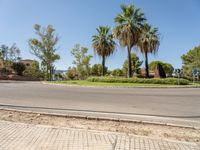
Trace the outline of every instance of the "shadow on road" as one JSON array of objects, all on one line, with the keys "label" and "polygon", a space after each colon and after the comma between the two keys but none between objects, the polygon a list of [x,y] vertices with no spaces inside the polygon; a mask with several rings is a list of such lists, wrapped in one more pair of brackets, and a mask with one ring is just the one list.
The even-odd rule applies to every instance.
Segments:
[{"label": "shadow on road", "polygon": [[0,107],[7,108],[14,108],[35,109],[47,110],[60,111],[61,111],[80,112],[78,113],[82,112],[91,113],[108,114],[123,115],[128,115],[145,116],[159,117],[174,118],[200,118],[200,115],[194,116],[186,116],[170,115],[158,115],[152,114],[136,113],[130,113],[118,112],[106,111],[102,111],[86,110],[70,109],[59,108],[43,107],[26,106],[14,105],[10,105],[0,104]]}]

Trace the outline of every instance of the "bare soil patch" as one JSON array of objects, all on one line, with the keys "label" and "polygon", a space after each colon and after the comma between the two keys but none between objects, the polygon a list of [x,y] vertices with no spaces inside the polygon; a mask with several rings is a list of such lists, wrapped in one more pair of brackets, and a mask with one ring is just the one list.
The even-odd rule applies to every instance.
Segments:
[{"label": "bare soil patch", "polygon": [[139,123],[125,122],[111,121],[99,120],[95,120],[80,118],[74,118],[62,116],[49,115],[45,114],[32,113],[16,111],[6,110],[0,110],[0,120],[25,123],[34,124],[50,125],[71,128],[85,129],[90,130],[111,131],[137,135],[150,137],[154,138],[165,139],[182,141],[189,142],[200,142],[200,130],[198,129],[187,128],[179,127],[166,126],[162,125],[149,124]]}]

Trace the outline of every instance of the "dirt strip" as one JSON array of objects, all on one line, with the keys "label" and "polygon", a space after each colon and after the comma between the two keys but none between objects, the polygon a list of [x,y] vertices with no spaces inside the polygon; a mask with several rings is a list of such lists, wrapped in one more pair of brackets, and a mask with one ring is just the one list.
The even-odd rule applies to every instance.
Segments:
[{"label": "dirt strip", "polygon": [[139,123],[127,122],[116,121],[96,120],[92,119],[76,118],[61,116],[57,116],[45,114],[22,112],[18,111],[4,110],[0,110],[0,120],[16,122],[28,123],[33,124],[38,124],[49,125],[65,127],[70,128],[74,128],[92,130],[109,131],[120,132],[124,133],[150,137],[154,138],[165,139],[182,141],[191,142],[200,142],[200,129],[187,128],[181,127],[176,127],[160,125],[150,124]]}]

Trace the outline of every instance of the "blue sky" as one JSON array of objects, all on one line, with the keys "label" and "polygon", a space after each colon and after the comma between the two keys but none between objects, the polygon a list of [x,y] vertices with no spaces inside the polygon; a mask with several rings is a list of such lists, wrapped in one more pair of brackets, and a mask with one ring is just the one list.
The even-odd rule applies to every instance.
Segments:
[{"label": "blue sky", "polygon": [[[181,61],[180,56],[196,46],[200,45],[200,0],[0,0],[0,44],[12,45],[12,43],[16,43],[21,50],[23,58],[29,58],[34,59],[35,57],[29,52],[29,48],[27,42],[29,38],[36,37],[32,26],[37,23],[44,27],[50,24],[56,28],[56,32],[59,36],[60,40],[58,44],[59,48],[58,52],[61,56],[61,59],[55,63],[57,69],[66,69],[72,65],[73,58],[70,53],[71,48],[77,43],[89,48],[89,53],[93,55],[93,50],[91,46],[91,36],[96,33],[96,28],[100,25],[107,25],[111,27],[115,26],[114,18],[120,11],[120,4],[124,3],[127,4],[133,3],[137,7],[141,8],[145,15],[151,25],[158,27],[161,35],[161,43],[158,54],[155,56],[150,56],[150,60],[160,60],[171,63],[176,68],[181,66]],[[116,68],[120,68],[127,57],[127,51],[118,47],[116,52],[113,56],[109,57],[106,63],[110,69]],[[101,61],[97,56],[92,59],[92,64],[97,63],[101,63]],[[143,60],[145,58],[138,52],[135,53]]]}]

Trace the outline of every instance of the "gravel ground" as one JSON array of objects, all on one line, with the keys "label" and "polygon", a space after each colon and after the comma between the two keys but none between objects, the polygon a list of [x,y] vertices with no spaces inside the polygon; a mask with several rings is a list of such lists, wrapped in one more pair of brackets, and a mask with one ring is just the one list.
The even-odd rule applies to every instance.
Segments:
[{"label": "gravel ground", "polygon": [[111,121],[99,120],[90,120],[82,118],[75,118],[60,116],[56,116],[44,114],[32,113],[8,110],[0,110],[0,120],[18,122],[33,124],[37,124],[50,125],[71,128],[86,129],[90,130],[109,131],[119,132],[129,134],[144,136],[155,138],[164,139],[183,141],[190,142],[200,142],[200,130],[198,129],[187,128],[179,127],[165,126],[161,125],[147,124],[138,123],[126,122]]}]

